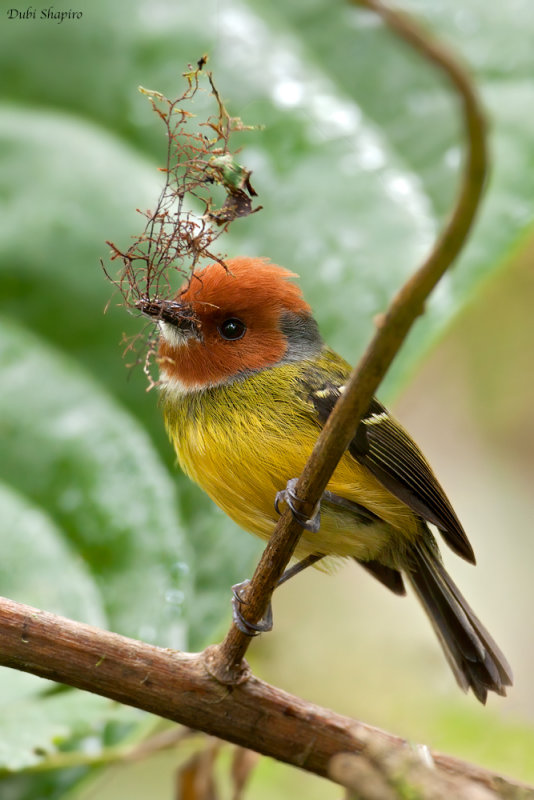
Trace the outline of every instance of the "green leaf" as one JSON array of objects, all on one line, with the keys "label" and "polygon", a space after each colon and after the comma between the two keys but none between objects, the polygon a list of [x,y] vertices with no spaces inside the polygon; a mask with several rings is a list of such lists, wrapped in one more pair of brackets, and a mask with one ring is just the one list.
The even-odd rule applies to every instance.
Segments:
[{"label": "green leaf", "polygon": [[[2,512],[0,519],[0,542],[2,553],[0,564],[0,591],[7,597],[97,626],[106,627],[107,622],[99,591],[87,565],[77,553],[66,543],[65,534],[42,510],[31,504],[7,485],[0,484],[0,505]],[[0,694],[3,687],[0,682]]]},{"label": "green leaf", "polygon": [[0,367],[3,377],[3,391],[0,398],[0,426],[5,450],[0,465],[0,477],[30,497],[58,523],[85,568],[91,571],[99,588],[112,629],[165,646],[183,647],[185,634],[184,606],[188,589],[187,552],[180,523],[175,512],[173,486],[155,454],[149,440],[133,419],[101,390],[96,383],[66,357],[44,345],[18,325],[0,319]]},{"label": "green leaf", "polygon": [[78,740],[78,748],[87,755],[78,759],[79,764],[97,762],[105,750],[102,739],[106,725],[119,722],[129,728],[138,723],[142,715],[137,711],[89,693],[69,691],[47,697],[31,698],[23,702],[2,704],[0,718],[0,773],[4,770],[14,772],[36,766],[48,761],[51,768],[56,758],[58,765],[71,761],[71,766],[76,766],[76,759],[58,755],[60,748],[74,738]]},{"label": "green leaf", "polygon": [[[31,504],[8,486],[0,484],[0,543],[2,554],[0,565],[0,594],[12,599],[97,626],[105,628],[107,623],[100,593],[89,570],[78,554],[70,548],[64,538],[64,534],[43,511]],[[0,668],[0,703],[12,703],[31,694],[38,694],[53,684],[29,674],[5,668]]]},{"label": "green leaf", "polygon": [[[352,362],[370,333],[372,316],[382,310],[404,273],[405,244],[390,223],[382,224],[382,208],[369,197],[369,216],[363,215],[356,188],[367,168],[387,179],[397,163],[399,180],[390,182],[399,204],[412,207],[420,222],[426,216],[429,230],[439,230],[453,202],[464,145],[460,110],[445,78],[387,30],[375,14],[343,1],[317,0],[313,3],[285,3],[279,0],[267,5],[250,2],[257,15],[266,17],[270,26],[261,31],[260,44],[250,45],[255,19],[245,14],[241,25],[230,31],[232,58],[243,63],[259,50],[265,82],[271,82],[273,96],[285,97],[285,103],[306,113],[313,124],[310,105],[317,98],[307,88],[305,72],[330,78],[328,97],[332,116],[344,112],[360,120],[351,133],[355,149],[368,141],[371,145],[351,175],[353,221],[345,226],[356,241],[364,234],[363,247],[352,246],[350,253],[334,241],[325,255],[313,248],[313,259],[340,261],[344,287],[353,287],[345,300],[335,276],[328,290],[315,279],[310,293],[317,298],[318,314],[325,320],[332,343]],[[398,389],[425,352],[484,283],[501,268],[531,229],[534,218],[532,167],[534,150],[525,111],[534,101],[531,77],[534,66],[534,53],[524,27],[531,14],[528,0],[517,0],[512,8],[472,0],[445,4],[408,0],[401,7],[411,13],[468,62],[488,113],[490,150],[493,161],[487,193],[473,235],[453,270],[442,281],[383,384],[382,394],[388,396]],[[330,216],[324,208],[321,235],[332,230]],[[331,180],[343,184],[343,165],[338,162]],[[283,243],[293,253],[298,246],[288,235]],[[418,264],[412,253],[408,253],[409,271]],[[310,264],[308,252],[296,256],[301,263]],[[409,225],[411,238],[418,236],[416,226]],[[366,268],[367,257],[372,259],[371,278]],[[275,69],[282,60],[290,66],[285,70]],[[379,132],[374,141],[368,137],[368,130]],[[424,251],[429,244],[418,237]],[[301,58],[290,58],[295,49]],[[338,57],[332,57],[334,41]],[[314,193],[313,205],[321,202]]]},{"label": "green leaf", "polygon": [[[144,375],[133,374],[133,387],[127,383],[120,343],[123,332],[139,330],[139,323],[117,309],[119,297],[107,281],[98,260],[109,251],[104,241],[111,236],[107,219],[117,220],[112,234],[126,240],[142,221],[135,208],[148,206],[159,191],[158,172],[121,141],[85,120],[52,111],[41,112],[0,104],[0,201],[4,198],[0,220],[0,269],[4,310],[82,361],[116,393],[125,395],[134,411],[152,409],[153,401],[146,396]],[[28,208],[40,210],[28,219]],[[124,203],[123,197],[136,198],[132,203]],[[103,312],[109,302],[108,314]]]},{"label": "green leaf", "polygon": [[[89,26],[71,25],[68,38],[57,28],[47,28],[45,39],[35,26],[19,26],[16,39],[7,31],[3,59],[14,59],[15,48],[36,54],[57,46],[73,66],[67,75],[48,64],[35,75],[31,63],[23,61],[5,94],[82,112],[162,158],[161,130],[133,89],[139,81],[172,93],[182,64],[208,49],[223,91],[240,113],[245,107],[248,121],[268,124],[266,135],[250,134],[247,159],[254,168],[265,212],[236,227],[226,249],[268,255],[302,272],[304,282],[332,343],[353,361],[371,331],[373,315],[382,310],[392,292],[429,246],[453,199],[460,153],[460,122],[456,104],[443,78],[385,30],[374,14],[340,2],[260,4],[251,0],[247,6],[205,4],[201,24],[194,6],[163,3],[153,15],[140,3],[116,3],[112,13],[102,1],[92,5],[92,23],[118,36],[120,62],[112,49],[101,53],[95,65]],[[474,243],[440,291],[389,381],[390,392],[476,288],[504,261],[511,245],[533,220],[528,163],[532,155],[527,124],[516,117],[530,97],[516,98],[517,91],[529,92],[526,80],[533,64],[531,49],[525,45],[522,20],[529,13],[525,0],[518,0],[513,14],[476,1],[444,7],[415,0],[407,8],[425,17],[438,34],[449,38],[474,68],[491,113],[496,146],[513,158],[500,158]],[[503,60],[502,40],[514,41],[514,53]],[[176,73],[167,74],[166,64],[176,62]],[[332,42],[338,55],[332,59]]]}]

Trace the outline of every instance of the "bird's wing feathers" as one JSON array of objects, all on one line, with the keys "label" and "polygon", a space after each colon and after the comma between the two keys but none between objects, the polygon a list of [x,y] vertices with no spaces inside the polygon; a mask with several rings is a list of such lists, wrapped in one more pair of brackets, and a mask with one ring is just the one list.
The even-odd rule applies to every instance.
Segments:
[{"label": "bird's wing feathers", "polygon": [[[386,409],[374,398],[360,423],[348,449],[351,455],[364,466],[394,495],[425,520],[435,525],[453,550],[468,561],[475,563],[474,553],[465,533],[444,492],[423,455],[404,429],[391,417]],[[319,420],[324,424],[340,395],[341,387],[330,384],[322,386],[311,393],[310,397]]]}]

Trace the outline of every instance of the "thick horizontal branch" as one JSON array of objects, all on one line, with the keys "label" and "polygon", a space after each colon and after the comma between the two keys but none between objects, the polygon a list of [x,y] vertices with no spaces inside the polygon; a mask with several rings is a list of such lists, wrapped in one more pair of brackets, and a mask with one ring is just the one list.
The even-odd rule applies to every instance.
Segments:
[{"label": "thick horizontal branch", "polygon": [[[201,653],[191,654],[160,648],[54,615],[0,597],[0,664],[79,688],[150,712],[195,729],[200,730],[319,775],[330,777],[330,759],[342,753],[360,754],[368,750],[371,742],[373,752],[412,749],[404,740],[295,697],[248,674],[241,683],[225,686],[212,676],[210,669],[214,647]],[[462,776],[493,791],[497,797],[519,797],[518,791],[531,791],[526,787],[449,757],[433,754],[435,765],[445,775]]]}]

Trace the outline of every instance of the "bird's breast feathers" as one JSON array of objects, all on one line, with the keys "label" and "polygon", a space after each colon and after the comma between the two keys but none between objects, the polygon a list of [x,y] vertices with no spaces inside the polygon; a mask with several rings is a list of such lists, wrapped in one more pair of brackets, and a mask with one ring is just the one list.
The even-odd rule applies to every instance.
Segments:
[{"label": "bird's breast feathers", "polygon": [[[288,480],[300,474],[322,427],[314,401],[314,392],[325,390],[324,364],[289,364],[249,376],[239,381],[193,393],[180,394],[162,391],[166,425],[182,468],[231,517],[242,527],[263,538],[269,538],[277,518],[274,503],[276,493],[285,488]],[[321,549],[342,556],[373,558],[391,537],[391,526],[409,536],[417,527],[415,515],[347,452],[336,469],[328,486],[329,492],[357,503],[365,499],[364,506],[387,524],[361,525],[352,512],[324,505],[319,534],[303,533],[298,551],[299,556]],[[334,383],[343,384],[348,368],[340,358],[334,371],[327,352],[327,366]]]}]

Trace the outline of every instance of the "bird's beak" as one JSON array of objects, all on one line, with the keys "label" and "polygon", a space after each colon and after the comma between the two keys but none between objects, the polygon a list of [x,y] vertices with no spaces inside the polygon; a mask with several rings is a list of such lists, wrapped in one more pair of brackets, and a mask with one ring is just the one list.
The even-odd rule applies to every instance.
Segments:
[{"label": "bird's beak", "polygon": [[135,303],[135,307],[144,315],[150,318],[155,322],[163,322],[172,326],[184,334],[198,335],[199,331],[199,321],[190,304],[182,303],[172,300],[160,298],[148,299],[150,298],[141,298]]}]

